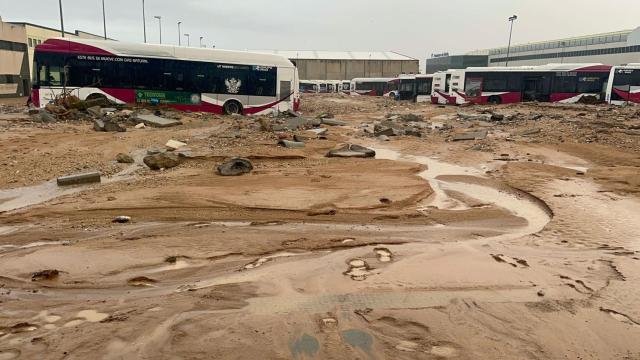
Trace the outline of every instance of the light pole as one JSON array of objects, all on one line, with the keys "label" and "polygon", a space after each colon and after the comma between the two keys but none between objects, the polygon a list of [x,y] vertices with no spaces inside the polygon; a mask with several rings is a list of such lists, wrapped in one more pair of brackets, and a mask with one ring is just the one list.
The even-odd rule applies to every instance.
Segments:
[{"label": "light pole", "polygon": [[147,43],[146,25],[145,6],[145,0],[142,0],[142,5],[143,23],[144,43]]},{"label": "light pole", "polygon": [[512,37],[513,27],[515,20],[519,19],[518,18],[517,15],[512,15],[514,16],[509,17],[508,21],[509,20],[511,24],[510,29],[509,41],[507,55],[506,61],[506,65],[504,66],[508,66],[509,63],[510,49]]},{"label": "light pole", "polygon": [[202,41],[204,38],[203,36],[200,36],[200,48],[204,47],[203,46]]},{"label": "light pole", "polygon": [[561,43],[562,47],[561,62],[562,64],[564,61],[565,53],[566,43],[567,42],[563,41]]},{"label": "light pole", "polygon": [[104,0],[102,0],[103,19],[104,35],[104,39],[107,40],[107,36],[106,21],[105,3]]},{"label": "light pole", "polygon": [[158,19],[159,23],[159,41],[161,45],[162,43],[162,17],[160,16],[154,16],[154,18]]},{"label": "light pole", "polygon": [[178,45],[181,46],[181,26],[182,22],[179,21],[177,24],[178,26]]},{"label": "light pole", "polygon": [[61,30],[61,34],[63,38],[65,37],[64,22],[63,17],[63,13],[62,0],[59,0],[59,10],[60,14]]},{"label": "light pole", "polygon": [[187,46],[190,47],[190,34],[184,34],[184,35],[187,39]]}]

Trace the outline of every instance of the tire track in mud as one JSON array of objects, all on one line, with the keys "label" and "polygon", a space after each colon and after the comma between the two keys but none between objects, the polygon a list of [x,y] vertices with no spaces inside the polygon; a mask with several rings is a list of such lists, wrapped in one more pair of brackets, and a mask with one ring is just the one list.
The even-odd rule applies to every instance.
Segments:
[{"label": "tire track in mud", "polygon": [[[328,264],[344,264],[359,258],[354,257],[350,260],[344,258],[346,253],[366,251],[377,255],[379,260],[375,266],[369,266],[368,260],[362,260],[365,266],[351,266],[345,271],[352,279],[365,280],[383,267],[389,265],[394,256],[390,247],[400,247],[404,244],[421,242],[421,239],[414,238],[401,241],[366,243],[361,245],[351,244],[331,244],[331,246],[319,246],[311,249],[296,249],[295,245],[261,254],[253,258],[239,253],[229,255],[233,268],[241,270],[242,274],[219,275],[213,280],[197,276],[191,279],[181,279],[181,284],[176,285],[176,281],[154,283],[152,289],[132,293],[132,297],[141,296],[158,296],[175,291],[192,291],[226,283],[241,281],[269,281],[269,276],[264,276],[273,268],[265,266],[275,263],[283,268],[279,274],[286,277],[286,272],[295,267],[300,274],[306,272],[305,263],[311,258],[315,260],[319,259]],[[499,207],[504,206],[506,210],[527,220],[528,226],[523,229],[495,237],[496,239],[506,237],[513,238],[540,231],[552,217],[552,211],[543,201],[527,193],[490,180],[470,175],[481,175],[479,170],[446,164],[424,157],[404,156],[395,152],[385,150],[380,152],[380,158],[398,161],[410,161],[429,166],[419,176],[428,181],[436,193],[430,206],[441,204],[448,208],[451,203],[445,190],[451,190]],[[274,224],[269,226],[269,231],[280,232],[295,231],[293,224]],[[65,297],[65,294],[72,296],[78,289],[59,289],[61,293],[56,294],[56,289],[51,286],[48,290],[53,298]],[[128,268],[118,274],[123,275],[130,272],[129,280],[142,274],[135,274],[136,269]],[[109,293],[114,293],[127,287],[110,286],[105,289]],[[462,203],[454,199],[457,203],[451,211],[468,208]],[[227,257],[209,259],[214,262],[227,260]],[[101,286],[88,289],[100,292]],[[388,228],[384,225],[378,225],[380,231]],[[208,265],[200,263],[197,267],[203,268]],[[483,242],[493,238],[482,238]],[[300,261],[295,258],[304,255]],[[235,263],[244,263],[238,267]],[[298,253],[303,250],[307,252]]]}]

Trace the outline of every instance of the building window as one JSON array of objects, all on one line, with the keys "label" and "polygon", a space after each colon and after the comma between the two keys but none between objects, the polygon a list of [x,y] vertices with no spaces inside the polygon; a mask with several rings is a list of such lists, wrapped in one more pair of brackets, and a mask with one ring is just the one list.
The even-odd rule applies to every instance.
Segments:
[{"label": "building window", "polygon": [[33,47],[34,46],[33,43],[33,39],[29,38],[28,39],[28,45],[29,47]]}]

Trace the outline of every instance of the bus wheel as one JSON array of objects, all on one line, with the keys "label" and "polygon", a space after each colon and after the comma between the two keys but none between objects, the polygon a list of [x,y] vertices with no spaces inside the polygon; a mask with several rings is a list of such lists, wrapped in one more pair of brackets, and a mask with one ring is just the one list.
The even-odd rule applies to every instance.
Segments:
[{"label": "bus wheel", "polygon": [[227,101],[224,105],[224,112],[226,115],[241,114],[242,114],[242,107],[240,103],[234,100],[229,100],[231,101]]},{"label": "bus wheel", "polygon": [[488,103],[493,105],[497,105],[501,104],[502,101],[500,97],[498,96],[490,96],[488,99]]},{"label": "bus wheel", "polygon": [[94,93],[87,96],[86,100],[107,100],[107,97],[103,94],[98,93]]}]

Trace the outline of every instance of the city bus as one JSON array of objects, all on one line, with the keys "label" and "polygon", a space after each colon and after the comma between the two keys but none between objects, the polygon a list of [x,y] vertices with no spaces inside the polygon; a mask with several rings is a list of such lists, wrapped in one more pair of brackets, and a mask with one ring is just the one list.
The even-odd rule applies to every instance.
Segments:
[{"label": "city bus", "polygon": [[342,91],[342,81],[338,80],[328,80],[333,86],[334,91],[332,92],[337,93],[338,93]]},{"label": "city bus", "polygon": [[350,94],[353,95],[376,96],[388,96],[397,90],[397,83],[391,78],[354,78],[350,84]]},{"label": "city bus", "polygon": [[455,103],[455,98],[450,95],[450,88],[452,73],[457,70],[449,70],[437,72],[433,74],[432,81],[431,102],[434,104],[448,104]]},{"label": "city bus", "polygon": [[342,93],[346,94],[350,94],[350,87],[351,81],[347,80],[343,80],[342,82],[341,89]]},{"label": "city bus", "polygon": [[620,105],[631,102],[632,103],[640,103],[640,63],[635,63],[622,66],[616,66],[611,69],[610,80],[607,88],[606,99],[607,102],[615,105]]},{"label": "city bus", "polygon": [[449,95],[454,99],[453,104],[504,104],[530,101],[564,103],[575,103],[588,100],[582,98],[589,97],[589,101],[604,101],[609,77],[612,66],[600,64],[550,64],[541,66],[499,67],[470,68],[454,71],[452,75]]},{"label": "city bus", "polygon": [[398,78],[399,83],[395,98],[398,100],[407,100],[415,102],[426,102],[431,101],[433,79],[433,75],[404,75]]},{"label": "city bus", "polygon": [[329,92],[329,88],[327,83],[323,81],[319,80],[317,80],[315,81],[318,87],[318,93],[327,93]]},{"label": "city bus", "polygon": [[299,91],[302,93],[318,93],[318,86],[316,82],[305,80],[300,80],[299,83]]},{"label": "city bus", "polygon": [[165,105],[179,110],[248,115],[297,110],[299,106],[299,83],[297,68],[286,57],[237,51],[141,44],[99,40],[54,38],[36,46],[34,62],[35,76],[32,97],[34,105],[43,107],[64,93],[76,96],[82,100],[104,98],[118,104],[152,104]]}]

